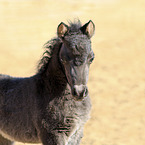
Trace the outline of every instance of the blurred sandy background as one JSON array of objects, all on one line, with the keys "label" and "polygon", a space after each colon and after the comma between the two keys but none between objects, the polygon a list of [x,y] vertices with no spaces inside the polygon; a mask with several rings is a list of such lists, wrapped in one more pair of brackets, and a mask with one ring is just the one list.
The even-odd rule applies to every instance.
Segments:
[{"label": "blurred sandy background", "polygon": [[4,0],[0,0],[0,73],[15,76],[20,76],[24,77],[33,75],[36,71],[36,65],[43,51],[42,47],[45,42],[56,36],[56,29],[59,23],[62,21],[66,23],[68,19],[80,18],[83,24],[92,19],[96,26],[96,33],[92,40],[92,46],[95,53],[95,60],[90,69],[90,77],[88,85],[93,106],[91,116],[91,118],[85,126],[84,135],[81,145],[145,145],[145,1],[143,0],[72,0]]}]

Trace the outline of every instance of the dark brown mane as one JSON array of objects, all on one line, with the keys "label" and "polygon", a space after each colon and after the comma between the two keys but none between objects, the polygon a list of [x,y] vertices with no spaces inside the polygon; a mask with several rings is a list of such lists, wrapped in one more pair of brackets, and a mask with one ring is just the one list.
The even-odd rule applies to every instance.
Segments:
[{"label": "dark brown mane", "polygon": [[79,19],[77,20],[73,21],[75,22],[69,21],[68,20],[69,26],[69,33],[78,32],[80,32],[80,28],[82,25]]},{"label": "dark brown mane", "polygon": [[43,48],[45,49],[44,54],[43,52],[42,58],[41,58],[37,67],[38,71],[38,73],[40,73],[44,72],[47,68],[50,58],[51,59],[53,51],[55,48],[56,47],[57,47],[61,44],[61,40],[59,38],[56,38],[52,39],[44,44]]}]

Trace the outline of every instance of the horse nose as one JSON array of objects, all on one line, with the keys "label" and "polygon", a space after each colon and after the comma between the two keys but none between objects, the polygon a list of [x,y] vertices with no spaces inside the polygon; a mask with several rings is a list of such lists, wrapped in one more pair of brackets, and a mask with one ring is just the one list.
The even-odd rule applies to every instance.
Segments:
[{"label": "horse nose", "polygon": [[80,100],[87,96],[88,94],[88,89],[86,85],[74,85],[72,93],[73,95],[76,99]]}]

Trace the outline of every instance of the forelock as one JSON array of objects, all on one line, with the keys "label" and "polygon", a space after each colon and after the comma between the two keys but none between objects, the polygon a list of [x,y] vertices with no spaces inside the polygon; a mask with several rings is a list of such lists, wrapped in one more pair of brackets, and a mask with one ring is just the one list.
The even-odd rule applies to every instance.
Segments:
[{"label": "forelock", "polygon": [[69,26],[70,24],[69,29],[69,33],[77,32],[81,32],[80,29],[82,25],[80,21],[81,20],[75,20],[74,22],[70,21],[69,22]]}]

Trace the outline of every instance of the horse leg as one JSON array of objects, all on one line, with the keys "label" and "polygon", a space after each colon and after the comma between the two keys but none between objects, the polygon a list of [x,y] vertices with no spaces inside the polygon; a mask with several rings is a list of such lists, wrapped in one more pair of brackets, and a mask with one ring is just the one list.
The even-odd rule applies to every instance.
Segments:
[{"label": "horse leg", "polygon": [[6,139],[0,135],[0,145],[13,145],[14,142],[11,141]]}]

